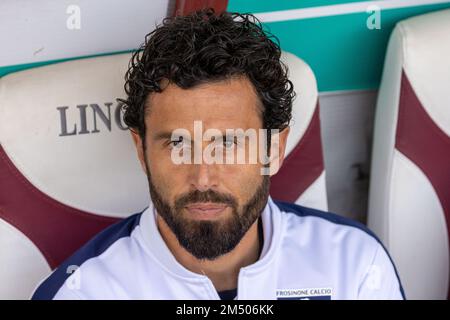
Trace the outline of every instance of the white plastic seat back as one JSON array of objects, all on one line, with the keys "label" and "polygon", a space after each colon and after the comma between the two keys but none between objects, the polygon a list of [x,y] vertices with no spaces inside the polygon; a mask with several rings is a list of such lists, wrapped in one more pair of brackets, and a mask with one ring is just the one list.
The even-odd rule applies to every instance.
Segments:
[{"label": "white plastic seat back", "polygon": [[391,36],[386,57],[382,81],[377,104],[372,161],[368,224],[381,238],[389,250],[397,266],[405,291],[406,297],[410,299],[447,299],[449,283],[449,236],[450,198],[450,9],[408,19],[398,23]]}]

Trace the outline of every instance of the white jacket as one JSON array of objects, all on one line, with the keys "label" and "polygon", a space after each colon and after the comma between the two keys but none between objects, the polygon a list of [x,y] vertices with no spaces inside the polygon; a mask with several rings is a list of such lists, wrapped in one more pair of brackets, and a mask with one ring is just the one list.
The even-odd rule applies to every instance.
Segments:
[{"label": "white jacket", "polygon": [[[388,254],[376,236],[362,225],[336,215],[292,204],[275,201],[270,198],[262,214],[264,242],[260,258],[257,262],[241,269],[238,276],[237,299],[404,299],[403,290],[395,268]],[[157,228],[155,211],[152,202],[147,209],[113,225],[97,235],[53,272],[35,291],[32,299],[220,299],[209,277],[191,272],[178,263],[164,242]]]}]

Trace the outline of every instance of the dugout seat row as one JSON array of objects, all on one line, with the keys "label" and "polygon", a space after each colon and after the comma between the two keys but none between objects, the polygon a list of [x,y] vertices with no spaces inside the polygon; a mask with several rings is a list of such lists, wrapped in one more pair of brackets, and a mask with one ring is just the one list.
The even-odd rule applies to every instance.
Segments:
[{"label": "dugout seat row", "polygon": [[[39,282],[72,253],[96,233],[118,220],[145,208],[150,200],[146,178],[138,162],[131,136],[122,120],[117,98],[124,97],[123,82],[130,54],[113,55],[65,62],[14,73],[0,78],[0,299],[27,299]],[[399,23],[392,34],[387,53],[376,113],[369,206],[368,224],[381,238],[393,256],[408,298],[446,298],[448,293],[449,269],[448,221],[450,208],[450,9],[409,19]],[[272,179],[271,194],[274,198],[324,210],[327,206],[324,169],[321,142],[317,87],[313,72],[300,58],[283,52],[283,60],[288,66],[298,96],[295,101],[286,158],[282,168]]]}]

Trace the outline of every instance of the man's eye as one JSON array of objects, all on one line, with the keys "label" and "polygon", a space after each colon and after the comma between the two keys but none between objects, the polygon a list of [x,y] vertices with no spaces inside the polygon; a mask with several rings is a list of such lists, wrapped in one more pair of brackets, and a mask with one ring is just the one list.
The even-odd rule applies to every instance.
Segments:
[{"label": "man's eye", "polygon": [[234,143],[234,141],[232,140],[225,140],[224,138],[223,144],[225,148],[229,148],[233,147]]},{"label": "man's eye", "polygon": [[169,145],[173,147],[180,148],[183,144],[183,138],[181,137],[177,140],[171,140],[169,144],[171,144]]}]

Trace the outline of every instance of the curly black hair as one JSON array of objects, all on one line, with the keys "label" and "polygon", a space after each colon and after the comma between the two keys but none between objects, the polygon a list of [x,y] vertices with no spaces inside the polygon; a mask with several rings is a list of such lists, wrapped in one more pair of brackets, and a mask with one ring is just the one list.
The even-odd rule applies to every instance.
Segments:
[{"label": "curly black hair", "polygon": [[145,122],[146,100],[149,94],[162,91],[161,81],[166,80],[185,89],[207,82],[224,80],[236,76],[246,76],[252,83],[264,109],[262,113],[263,127],[267,129],[277,129],[281,131],[290,124],[292,109],[292,101],[295,96],[292,83],[288,78],[288,69],[280,60],[281,52],[277,38],[265,30],[254,15],[225,12],[217,14],[211,8],[198,11],[188,15],[165,18],[162,24],[145,36],[145,41],[138,50],[133,53],[125,79],[126,100],[118,99],[122,104],[125,124],[145,141]]}]

